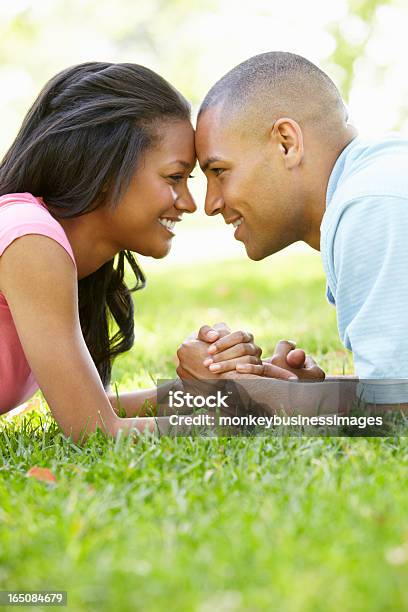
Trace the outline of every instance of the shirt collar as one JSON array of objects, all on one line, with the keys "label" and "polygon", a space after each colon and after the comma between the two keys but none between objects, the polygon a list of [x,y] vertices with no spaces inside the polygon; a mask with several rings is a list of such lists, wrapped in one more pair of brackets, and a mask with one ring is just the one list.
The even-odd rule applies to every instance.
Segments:
[{"label": "shirt collar", "polygon": [[328,207],[331,201],[341,176],[343,172],[347,157],[350,152],[356,145],[360,141],[358,137],[355,137],[343,150],[337,159],[334,165],[329,178],[326,195],[326,208]]}]

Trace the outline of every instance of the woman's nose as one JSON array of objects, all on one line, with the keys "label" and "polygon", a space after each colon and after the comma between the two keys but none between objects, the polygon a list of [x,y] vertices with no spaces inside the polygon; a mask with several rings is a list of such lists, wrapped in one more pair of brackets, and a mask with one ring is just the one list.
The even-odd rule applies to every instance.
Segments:
[{"label": "woman's nose", "polygon": [[175,207],[179,210],[190,213],[194,213],[197,209],[197,207],[193,198],[189,191],[187,191],[178,197],[175,203]]}]

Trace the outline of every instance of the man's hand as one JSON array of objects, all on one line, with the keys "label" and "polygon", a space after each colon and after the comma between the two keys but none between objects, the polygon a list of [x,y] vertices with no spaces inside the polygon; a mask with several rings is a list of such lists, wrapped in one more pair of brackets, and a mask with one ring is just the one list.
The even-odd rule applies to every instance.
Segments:
[{"label": "man's hand", "polygon": [[255,365],[262,364],[260,357],[262,352],[260,348],[253,343],[253,336],[249,332],[243,331],[232,332],[223,322],[210,327],[206,325],[201,327],[197,335],[191,334],[178,349],[177,354],[180,362],[176,372],[180,378],[191,378],[209,379],[216,378],[221,374],[236,371],[237,363],[245,363]]},{"label": "man's hand", "polygon": [[262,364],[261,359],[262,349],[254,343],[253,335],[249,332],[240,330],[232,333],[225,323],[219,323],[211,327],[205,325],[200,328],[197,338],[210,344],[207,350],[208,355],[203,363],[212,373],[220,374],[225,372],[232,371],[237,363]]},{"label": "man's hand", "polygon": [[288,372],[286,378],[292,380],[296,380],[320,382],[325,379],[325,373],[309,355],[308,357],[302,349],[296,349],[296,343],[292,341],[281,340],[276,345],[274,354],[270,359],[263,360],[262,364],[242,364],[238,363],[236,367],[237,372],[244,374],[252,374],[266,377],[277,378],[283,378],[282,374],[282,370]]}]

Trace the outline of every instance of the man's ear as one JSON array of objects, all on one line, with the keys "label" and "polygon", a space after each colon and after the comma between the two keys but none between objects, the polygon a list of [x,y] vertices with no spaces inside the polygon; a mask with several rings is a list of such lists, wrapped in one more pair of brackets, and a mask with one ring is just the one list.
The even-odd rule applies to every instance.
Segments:
[{"label": "man's ear", "polygon": [[271,130],[270,136],[278,145],[280,151],[284,159],[285,166],[288,170],[297,167],[302,161],[304,154],[304,147],[302,130],[297,122],[291,118],[283,117],[275,121]]}]

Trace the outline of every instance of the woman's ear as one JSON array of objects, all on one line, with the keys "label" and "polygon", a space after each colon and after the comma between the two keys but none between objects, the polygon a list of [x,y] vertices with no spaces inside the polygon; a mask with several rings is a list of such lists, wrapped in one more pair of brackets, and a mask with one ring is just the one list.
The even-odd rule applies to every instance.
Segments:
[{"label": "woman's ear", "polygon": [[291,118],[283,117],[275,121],[271,130],[271,137],[277,144],[284,160],[285,166],[288,170],[297,167],[302,161],[304,154],[304,147],[302,130],[297,122]]}]

